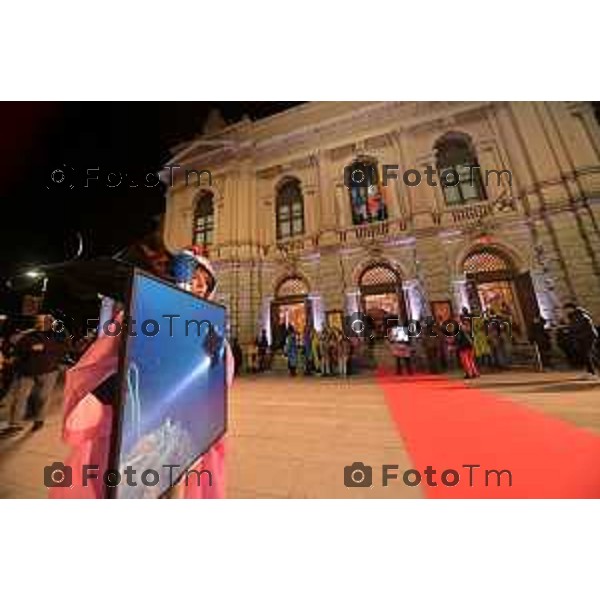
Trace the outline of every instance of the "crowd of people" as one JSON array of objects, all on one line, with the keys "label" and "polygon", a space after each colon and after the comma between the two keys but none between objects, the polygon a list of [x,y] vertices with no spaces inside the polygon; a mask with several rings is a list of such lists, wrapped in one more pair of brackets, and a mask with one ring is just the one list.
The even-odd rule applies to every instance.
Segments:
[{"label": "crowd of people", "polygon": [[[75,363],[93,341],[90,337],[78,339],[48,334],[52,319],[49,315],[38,315],[30,325],[9,327],[5,319],[0,334],[0,424],[0,436],[18,433],[32,420],[34,432],[43,426],[51,396],[62,370]],[[429,335],[432,317],[422,320],[420,335],[408,335],[405,328],[399,327],[386,338],[387,351],[394,357],[397,374],[411,375],[418,371],[438,374],[460,368],[467,379],[478,378],[482,372],[509,370],[513,361],[514,328],[509,315],[488,313],[478,316],[464,308],[457,319],[459,327],[455,335],[445,335],[438,330],[436,335]],[[348,337],[340,328],[325,326],[318,332],[313,326],[299,332],[290,324],[276,344],[270,344],[266,330],[262,331],[245,354],[237,338],[230,340],[236,373],[269,371],[278,352],[285,358],[289,375],[293,377],[300,373],[307,375],[347,377],[375,364],[373,357],[375,342],[372,338]],[[600,373],[600,330],[586,309],[568,302],[557,325],[550,324],[543,317],[536,317],[528,326],[528,340],[534,347],[538,369],[544,370],[553,368],[562,362],[561,355],[569,368],[585,371],[585,377],[596,379]]]},{"label": "crowd of people", "polygon": [[[523,338],[508,306],[501,312],[486,311],[481,315],[472,313],[464,307],[456,319],[457,329],[445,335],[441,332],[439,323],[431,336],[433,317],[421,320],[419,335],[409,335],[403,326],[390,329],[391,335],[385,336],[387,349],[394,358],[397,374],[412,374],[418,371],[437,374],[461,368],[466,379],[478,378],[482,372],[503,371],[512,368],[515,336]],[[338,328],[326,326],[319,332],[312,326],[299,333],[290,324],[273,344],[269,344],[267,332],[263,329],[247,352],[247,372],[263,372],[271,369],[274,356],[279,352],[285,357],[290,377],[299,374],[329,376],[336,375],[344,377],[357,372],[364,366],[374,366],[370,359],[375,341],[369,338],[348,337]],[[587,310],[568,302],[563,308],[563,316],[557,327],[539,316],[527,325],[528,340],[535,352],[534,362],[539,370],[552,369],[562,353],[568,366],[574,369],[585,369],[588,377],[596,377],[600,360],[600,332]],[[244,362],[242,347],[234,340],[232,346],[237,371],[241,370]]]},{"label": "crowd of people", "polygon": [[420,323],[420,335],[409,335],[405,328],[399,327],[393,330],[387,341],[391,354],[395,357],[397,374],[414,374],[417,370],[433,374],[439,374],[461,367],[467,379],[479,377],[482,368],[497,370],[504,370],[510,368],[512,360],[512,341],[509,328],[487,315],[481,318],[476,318],[464,311],[457,322],[456,327],[452,326],[445,335],[440,326],[434,327],[432,317],[423,319]]},{"label": "crowd of people", "polygon": [[[500,371],[512,367],[514,336],[518,332],[509,313],[496,314],[490,311],[481,315],[471,314],[467,308],[463,308],[457,320],[459,327],[454,335],[429,335],[425,333],[413,337],[406,335],[388,340],[392,353],[396,358],[396,370],[398,374],[406,372],[410,374],[416,370],[415,363],[421,362],[425,370],[431,373],[440,373],[456,366],[462,369],[466,379],[478,378],[482,371]],[[554,368],[555,349],[562,351],[569,367],[576,369],[585,369],[587,378],[597,378],[600,371],[600,328],[594,322],[588,311],[572,303],[566,303],[563,308],[563,316],[558,327],[553,327],[541,316],[535,317],[528,327],[528,340],[534,349],[537,366],[541,371]],[[421,331],[428,331],[429,322],[426,318],[421,324]]]},{"label": "crowd of people", "polygon": [[[285,358],[290,376],[296,376],[300,371],[305,375],[337,376],[346,377],[358,368],[355,360],[363,341],[356,338],[347,338],[340,328],[324,326],[319,333],[314,327],[309,327],[300,333],[291,324],[285,329],[285,333],[277,343],[270,344],[265,329],[256,339],[254,344],[248,349],[247,360],[247,370],[254,372],[264,372],[271,369],[274,355],[279,351]],[[238,366],[243,365],[243,352],[235,338],[231,347]]]}]

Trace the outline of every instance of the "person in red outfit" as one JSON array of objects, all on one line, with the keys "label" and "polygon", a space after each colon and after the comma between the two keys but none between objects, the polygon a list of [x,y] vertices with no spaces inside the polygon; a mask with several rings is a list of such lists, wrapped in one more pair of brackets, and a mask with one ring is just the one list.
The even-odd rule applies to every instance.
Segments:
[{"label": "person in red outfit", "polygon": [[464,372],[467,379],[479,377],[479,372],[476,365],[474,351],[474,344],[472,332],[471,319],[467,317],[461,319],[461,325],[455,341],[459,359]]},{"label": "person in red outfit", "polygon": [[[72,482],[71,487],[54,487],[49,489],[49,498],[102,498],[106,496],[102,477],[91,479],[84,485],[82,479],[83,465],[98,465],[98,474],[107,471],[113,419],[112,396],[109,384],[117,370],[119,337],[103,335],[92,343],[80,359],[66,374],[64,402],[63,439],[71,448],[71,452],[65,464],[71,468]],[[225,442],[221,439],[210,448],[190,469],[199,473],[204,469],[212,474],[210,479],[196,476],[192,473],[171,490],[167,497],[174,498],[223,498],[225,494]],[[163,246],[150,237],[125,251],[119,258],[162,277],[167,277],[169,265],[172,258]],[[216,284],[216,278],[208,261],[203,257],[198,260],[191,284],[191,291],[201,297],[212,297]],[[232,353],[227,346],[226,357],[227,385],[231,385],[234,371]],[[123,323],[123,308],[117,307],[114,313],[115,322]]]}]

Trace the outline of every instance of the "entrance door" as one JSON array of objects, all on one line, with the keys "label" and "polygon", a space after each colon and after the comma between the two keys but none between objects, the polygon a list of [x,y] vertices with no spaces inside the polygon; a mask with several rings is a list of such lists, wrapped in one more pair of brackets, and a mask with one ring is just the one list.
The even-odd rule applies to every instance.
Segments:
[{"label": "entrance door", "polygon": [[271,308],[272,339],[275,347],[280,348],[284,346],[286,331],[291,324],[301,340],[306,328],[310,326],[309,311],[310,301],[307,299],[288,301],[285,300],[273,302]]},{"label": "entrance door", "polygon": [[466,259],[464,263],[470,307],[472,313],[481,310],[491,311],[500,315],[510,316],[513,327],[513,335],[518,339],[526,339],[529,326],[535,316],[539,315],[539,308],[529,273],[518,274],[509,258],[494,248],[483,248],[471,253]]},{"label": "entrance door", "polygon": [[395,290],[394,292],[374,293],[366,293],[362,298],[363,312],[372,319],[375,327],[375,333],[376,337],[383,337],[387,330],[386,318],[398,318],[401,323],[403,320],[403,311],[400,307],[398,294]]},{"label": "entrance door", "polygon": [[514,278],[506,279],[499,278],[494,280],[478,282],[477,286],[477,290],[483,310],[492,311],[497,315],[501,315],[505,317],[509,317],[512,324],[513,334],[518,338],[522,338],[525,328],[525,322],[520,303],[516,290]]},{"label": "entrance door", "polygon": [[403,322],[407,317],[406,307],[399,275],[388,265],[383,264],[373,266],[364,271],[360,278],[361,305],[363,313],[371,317],[374,323],[375,329],[375,338],[383,338],[387,332],[387,325],[386,320],[392,318]]},{"label": "entrance door", "polygon": [[290,277],[282,282],[279,286],[276,293],[276,300],[271,303],[271,324],[273,345],[275,349],[283,348],[287,329],[291,324],[301,339],[306,329],[312,326],[311,311],[311,303],[308,297],[308,288],[305,282],[298,277]]},{"label": "entrance door", "polygon": [[528,336],[531,335],[531,326],[534,319],[540,317],[540,312],[531,277],[529,272],[518,275],[515,279],[515,286],[522,312]]}]

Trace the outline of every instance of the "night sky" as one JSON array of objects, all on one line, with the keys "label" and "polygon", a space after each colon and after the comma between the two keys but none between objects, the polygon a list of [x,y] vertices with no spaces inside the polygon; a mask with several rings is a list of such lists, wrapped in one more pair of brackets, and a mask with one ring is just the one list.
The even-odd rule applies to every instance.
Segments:
[{"label": "night sky", "polygon": [[[143,186],[145,174],[157,172],[170,157],[169,151],[174,145],[200,134],[209,111],[218,107],[227,122],[234,122],[246,114],[253,119],[264,117],[293,106],[296,102],[73,102],[69,103],[3,103],[0,107],[0,150],[2,163],[0,189],[4,210],[1,221],[0,250],[0,276],[5,277],[16,270],[35,264],[60,261],[74,254],[77,246],[77,231],[84,236],[85,256],[90,257],[114,252],[152,228],[152,216],[164,212],[164,191],[162,185],[147,187]],[[92,181],[86,189],[86,169],[100,167],[100,181]],[[109,172],[124,174],[119,185],[109,188],[105,178]],[[62,169],[67,175],[63,183],[52,183],[51,174],[56,169]]]}]

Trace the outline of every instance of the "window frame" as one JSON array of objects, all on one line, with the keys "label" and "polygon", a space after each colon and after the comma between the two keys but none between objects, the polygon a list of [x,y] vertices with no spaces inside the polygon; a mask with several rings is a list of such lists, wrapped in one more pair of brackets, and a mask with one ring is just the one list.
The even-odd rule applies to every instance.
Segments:
[{"label": "window frame", "polygon": [[[445,135],[438,139],[434,147],[436,155],[436,169],[440,175],[446,171],[450,170],[458,174],[458,183],[449,186],[440,176],[440,182],[446,206],[451,207],[460,206],[474,202],[480,202],[488,199],[486,190],[481,175],[478,157],[469,135],[458,133],[452,133]],[[449,194],[457,194],[458,199],[450,201]],[[465,190],[475,189],[476,195],[471,195]],[[467,171],[469,175],[467,181],[462,177]],[[456,156],[460,154],[460,162]],[[449,188],[453,192],[448,192]]]},{"label": "window frame", "polygon": [[[276,231],[276,240],[284,240],[304,235],[306,231],[306,226],[304,210],[304,198],[300,181],[294,178],[285,180],[278,186],[275,203]],[[288,193],[285,196],[287,189],[292,189],[292,187],[296,189],[297,194]],[[282,216],[282,212],[287,213]]]},{"label": "window frame", "polygon": [[[379,171],[379,161],[374,158],[367,156],[359,156],[352,161],[351,166],[362,164],[368,166],[374,174],[374,180],[373,184],[377,186],[377,191],[380,196],[380,200],[382,204],[382,218],[378,218],[370,212],[369,205],[369,186],[364,186],[348,187],[348,202],[350,210],[350,216],[353,226],[357,226],[384,222],[389,219],[389,208],[387,204],[387,199],[380,180]],[[361,198],[364,202],[364,210],[366,218],[359,219],[355,209],[355,197],[358,193],[359,189],[361,192]]]},{"label": "window frame", "polygon": [[[193,220],[193,230],[192,234],[193,244],[208,247],[214,243],[215,220],[215,210],[214,193],[209,190],[204,190],[197,199],[195,204]],[[207,205],[210,208],[207,210]]]}]

